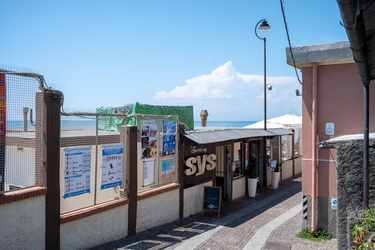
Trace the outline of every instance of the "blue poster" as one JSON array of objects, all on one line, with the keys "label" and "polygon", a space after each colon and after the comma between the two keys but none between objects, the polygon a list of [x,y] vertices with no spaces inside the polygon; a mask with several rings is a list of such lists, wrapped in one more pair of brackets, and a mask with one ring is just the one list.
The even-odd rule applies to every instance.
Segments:
[{"label": "blue poster", "polygon": [[163,148],[162,152],[163,156],[172,155],[174,155],[176,152],[176,121],[163,121]]},{"label": "blue poster", "polygon": [[162,162],[162,169],[161,174],[162,178],[176,174],[175,173],[175,158],[170,158],[168,159],[163,159]]}]

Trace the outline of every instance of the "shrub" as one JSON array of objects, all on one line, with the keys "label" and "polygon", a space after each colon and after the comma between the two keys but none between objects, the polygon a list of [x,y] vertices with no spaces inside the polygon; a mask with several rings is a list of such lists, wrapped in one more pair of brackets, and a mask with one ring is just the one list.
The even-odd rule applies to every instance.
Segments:
[{"label": "shrub", "polygon": [[368,210],[364,210],[362,213],[361,219],[359,223],[355,224],[353,227],[352,236],[352,240],[355,245],[352,249],[373,249],[375,246],[375,209],[372,209]]},{"label": "shrub", "polygon": [[323,229],[320,228],[315,231],[311,231],[310,229],[306,228],[297,234],[297,237],[301,238],[305,238],[310,240],[320,242],[324,240],[328,240],[332,238],[332,237],[331,233],[328,232]]}]

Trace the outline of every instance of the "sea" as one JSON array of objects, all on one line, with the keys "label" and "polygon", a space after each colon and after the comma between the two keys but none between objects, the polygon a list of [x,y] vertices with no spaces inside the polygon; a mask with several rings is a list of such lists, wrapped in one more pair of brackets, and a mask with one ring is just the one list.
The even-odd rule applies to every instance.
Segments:
[{"label": "sea", "polygon": [[[248,125],[256,123],[258,121],[212,121],[208,120],[207,123],[207,127],[244,127]],[[62,120],[61,122],[61,126],[80,126],[87,127],[96,126],[95,124],[95,120]],[[6,121],[6,124],[7,128],[23,128],[23,121],[14,121],[8,120],[10,121]],[[201,121],[194,121],[194,126],[196,127],[200,127],[201,125]],[[28,127],[32,127],[32,126],[29,121],[28,123]]]}]

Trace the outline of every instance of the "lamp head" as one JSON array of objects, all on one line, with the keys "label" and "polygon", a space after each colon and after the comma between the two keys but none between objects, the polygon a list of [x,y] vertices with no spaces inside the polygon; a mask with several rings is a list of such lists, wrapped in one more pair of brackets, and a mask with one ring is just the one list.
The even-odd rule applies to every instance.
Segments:
[{"label": "lamp head", "polygon": [[271,84],[267,84],[266,87],[267,85],[268,90],[272,90],[272,88],[273,88]]},{"label": "lamp head", "polygon": [[266,31],[272,27],[270,26],[269,26],[268,22],[264,19],[261,24],[258,28],[259,29],[265,31]]}]

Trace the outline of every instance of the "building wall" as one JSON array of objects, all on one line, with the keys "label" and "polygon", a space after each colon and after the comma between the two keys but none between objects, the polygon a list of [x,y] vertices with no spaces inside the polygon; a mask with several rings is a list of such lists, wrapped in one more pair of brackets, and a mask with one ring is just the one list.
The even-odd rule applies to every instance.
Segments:
[{"label": "building wall", "polygon": [[172,222],[179,219],[179,191],[180,190],[177,189],[167,192],[154,196],[140,200],[137,205],[137,220],[136,233],[141,232],[151,228]]},{"label": "building wall", "polygon": [[60,246],[62,250],[67,249],[67,250],[74,249],[86,249],[121,239],[126,237],[128,233],[128,205],[124,205],[113,209],[78,220],[62,224],[60,228],[61,232]]},{"label": "building wall", "polygon": [[[355,63],[346,63],[348,64],[325,65],[317,67],[318,76],[317,81],[318,94],[317,95],[317,117],[318,129],[317,142],[324,141],[339,136],[349,134],[363,133],[363,88],[358,75]],[[302,94],[303,92],[302,113],[303,124],[302,131],[302,136],[303,140],[302,147],[303,163],[302,161],[303,185],[302,190],[304,194],[311,195],[311,190],[312,182],[311,178],[312,150],[312,137],[311,133],[312,129],[312,95],[313,67],[302,67],[303,77]],[[318,150],[318,196],[336,197],[335,155],[335,149]],[[330,136],[325,134],[325,127],[326,123],[334,123],[335,127],[335,134]],[[375,131],[375,113],[370,113],[370,131]],[[375,95],[375,87],[370,88],[370,95]],[[375,106],[375,101],[373,98],[370,102],[370,106]]]},{"label": "building wall", "polygon": [[46,223],[45,212],[45,195],[41,196],[35,197],[19,201],[1,205],[0,210],[0,248],[3,249],[45,249],[45,227]]},{"label": "building wall", "polygon": [[184,189],[184,209],[183,216],[184,218],[201,212],[203,207],[203,200],[204,186],[212,186],[212,181],[205,183],[188,188]]}]

